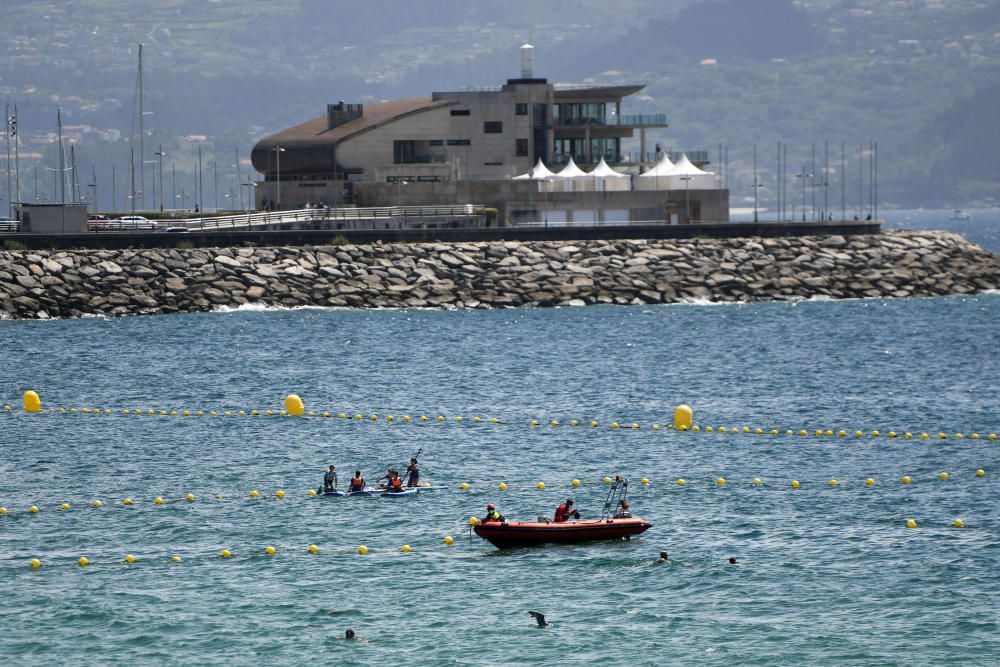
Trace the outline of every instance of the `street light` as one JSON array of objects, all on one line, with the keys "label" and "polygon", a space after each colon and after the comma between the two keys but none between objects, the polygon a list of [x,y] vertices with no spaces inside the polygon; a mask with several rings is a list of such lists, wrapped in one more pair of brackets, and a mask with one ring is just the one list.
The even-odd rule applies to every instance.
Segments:
[{"label": "street light", "polygon": [[158,151],[153,154],[158,157],[159,165],[160,207],[160,212],[164,212],[163,197],[163,158],[165,154],[162,150],[162,145],[160,145]]},{"label": "street light", "polygon": [[685,176],[679,176],[679,179],[685,181],[685,195],[686,211],[685,224],[690,224],[690,217],[689,194],[689,184],[693,177],[694,176],[687,175]]},{"label": "street light", "polygon": [[281,210],[281,195],[280,172],[280,153],[286,150],[278,144],[272,149],[276,154],[277,187],[276,205],[278,210]]},{"label": "street light", "polygon": [[[248,180],[249,181],[241,183],[241,186],[249,188],[247,192],[247,201],[246,212],[249,213],[251,200],[253,200],[255,205],[256,203],[252,188],[256,187],[258,184]],[[279,203],[279,210],[280,208],[280,201]],[[280,195],[280,188],[279,193]]]},{"label": "street light", "polygon": [[802,222],[806,221],[805,191],[806,178],[813,178],[813,174],[805,171],[804,165],[801,173],[795,174],[795,177],[801,179],[802,189]]}]

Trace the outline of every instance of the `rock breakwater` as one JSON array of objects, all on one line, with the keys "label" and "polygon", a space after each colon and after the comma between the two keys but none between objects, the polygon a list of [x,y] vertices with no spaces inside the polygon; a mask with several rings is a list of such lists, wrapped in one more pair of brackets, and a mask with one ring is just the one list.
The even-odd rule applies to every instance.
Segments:
[{"label": "rock breakwater", "polygon": [[284,306],[489,308],[493,307],[607,304],[652,304],[699,300],[723,301],[795,300],[816,297],[899,297],[973,293],[1000,288],[1000,258],[954,233],[895,231],[871,236],[555,242],[513,242],[343,245],[300,247],[242,247],[146,250],[0,251],[0,316],[15,318],[106,316],[202,311],[248,304]]}]

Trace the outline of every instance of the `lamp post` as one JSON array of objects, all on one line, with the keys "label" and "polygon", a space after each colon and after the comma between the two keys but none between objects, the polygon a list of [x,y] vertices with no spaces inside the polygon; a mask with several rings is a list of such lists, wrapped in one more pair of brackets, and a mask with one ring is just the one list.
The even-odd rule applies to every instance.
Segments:
[{"label": "lamp post", "polygon": [[[246,182],[241,183],[241,187],[247,187],[248,189],[247,193],[246,212],[249,213],[250,209],[250,203],[252,199],[255,206],[255,197],[252,188],[256,187],[257,184],[249,180]],[[280,201],[278,206],[280,210]]]},{"label": "lamp post", "polygon": [[689,184],[693,177],[694,176],[687,175],[685,176],[679,176],[679,179],[685,181],[685,199],[686,209],[685,220],[685,224],[690,224],[690,217],[689,194]]},{"label": "lamp post", "polygon": [[806,172],[803,165],[802,173],[795,174],[795,177],[801,179],[802,203],[802,221],[806,222],[806,208],[805,204],[806,198],[806,191],[805,187],[807,178],[812,178],[814,174]]},{"label": "lamp post", "polygon": [[286,150],[278,144],[271,150],[274,150],[276,154],[277,189],[276,202],[277,209],[281,211],[281,193],[280,170],[280,153]]},{"label": "lamp post", "polygon": [[159,177],[160,202],[159,207],[161,214],[164,210],[163,199],[163,158],[165,154],[162,149],[162,145],[160,145],[158,151],[153,154],[158,157]]}]

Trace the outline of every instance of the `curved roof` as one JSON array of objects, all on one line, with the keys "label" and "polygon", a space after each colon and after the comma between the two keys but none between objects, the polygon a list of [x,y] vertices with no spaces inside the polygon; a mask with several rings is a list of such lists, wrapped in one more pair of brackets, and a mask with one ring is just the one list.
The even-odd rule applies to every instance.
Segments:
[{"label": "curved roof", "polygon": [[333,148],[341,141],[350,137],[373,129],[412,114],[454,104],[451,100],[434,101],[430,97],[387,101],[363,106],[362,116],[332,128],[328,128],[328,120],[325,114],[262,139],[252,148],[251,157],[254,168],[261,173],[267,172],[273,163],[268,159],[270,152],[279,146],[284,149],[281,159],[283,170],[286,164],[289,172],[328,172],[334,170]]},{"label": "curved roof", "polygon": [[603,156],[598,164],[588,175],[598,178],[626,178],[628,175],[617,171],[610,167],[606,162]]},{"label": "curved roof", "polygon": [[587,176],[588,174],[578,167],[571,155],[568,162],[562,170],[555,175],[557,178],[568,179],[582,178]]},{"label": "curved roof", "polygon": [[655,178],[669,175],[676,165],[670,160],[668,152],[664,151],[662,154],[660,159],[654,167],[639,175],[640,177]]}]

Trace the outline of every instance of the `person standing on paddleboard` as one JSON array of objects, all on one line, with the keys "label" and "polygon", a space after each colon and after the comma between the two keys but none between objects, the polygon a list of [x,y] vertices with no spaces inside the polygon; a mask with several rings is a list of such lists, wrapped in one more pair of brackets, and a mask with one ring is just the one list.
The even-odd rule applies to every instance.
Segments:
[{"label": "person standing on paddleboard", "polygon": [[409,465],[405,471],[408,477],[406,486],[410,488],[419,486],[419,468],[417,458],[411,457]]}]

